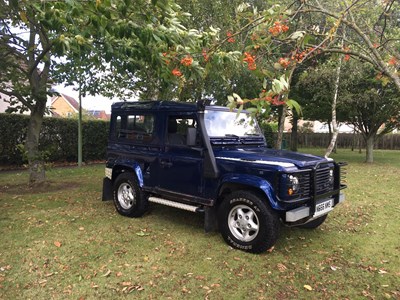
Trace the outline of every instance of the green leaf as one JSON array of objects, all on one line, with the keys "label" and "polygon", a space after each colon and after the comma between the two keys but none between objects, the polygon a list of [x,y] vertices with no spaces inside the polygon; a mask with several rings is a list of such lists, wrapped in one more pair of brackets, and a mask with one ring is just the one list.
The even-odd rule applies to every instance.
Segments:
[{"label": "green leaf", "polygon": [[243,110],[243,104],[241,104],[237,111],[237,113],[236,117],[239,117],[240,114]]},{"label": "green leaf", "polygon": [[292,99],[288,99],[286,102],[286,105],[290,108],[295,110],[300,117],[302,114],[302,110],[300,104],[296,101]]},{"label": "green leaf", "polygon": [[242,99],[238,94],[234,93],[233,92],[233,96],[235,100],[235,101],[239,102],[237,101],[242,101]]},{"label": "green leaf", "polygon": [[255,107],[248,107],[250,108],[246,108],[246,111],[252,114],[258,113],[259,109]]},{"label": "green leaf", "polygon": [[149,234],[142,231],[138,232],[137,231],[136,235],[142,237],[150,235]]},{"label": "green leaf", "polygon": [[306,32],[304,31],[297,31],[293,33],[288,37],[293,40],[297,40],[303,37],[304,36]]},{"label": "green leaf", "polygon": [[267,84],[268,82],[266,78],[264,78],[263,83],[262,87],[263,85],[263,89],[267,89]]}]

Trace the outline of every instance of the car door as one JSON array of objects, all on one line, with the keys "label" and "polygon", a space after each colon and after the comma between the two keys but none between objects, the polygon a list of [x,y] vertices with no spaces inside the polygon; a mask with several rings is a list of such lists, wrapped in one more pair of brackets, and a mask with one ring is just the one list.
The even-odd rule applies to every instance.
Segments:
[{"label": "car door", "polygon": [[[197,123],[195,115],[183,116],[171,115],[167,117],[166,124],[167,129],[166,131],[164,152],[163,150],[159,157],[159,169],[158,176],[159,190],[164,193],[193,197],[201,197],[203,194],[203,153],[198,137],[197,140],[187,136],[192,135],[197,133]],[[196,141],[192,142],[187,143],[191,139]]]}]

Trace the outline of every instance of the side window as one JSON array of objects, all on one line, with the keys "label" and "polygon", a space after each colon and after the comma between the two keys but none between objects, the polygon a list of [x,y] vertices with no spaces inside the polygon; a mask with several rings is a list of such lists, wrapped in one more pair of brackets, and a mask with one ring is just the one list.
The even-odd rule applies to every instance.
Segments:
[{"label": "side window", "polygon": [[180,116],[171,116],[168,118],[167,133],[167,138],[166,143],[172,145],[194,145],[199,144],[197,134],[197,123],[195,118],[190,116],[186,117]]},{"label": "side window", "polygon": [[155,141],[154,134],[154,115],[134,115],[121,115],[116,117],[115,122],[115,136],[117,140],[126,141],[133,141],[136,143],[152,143]]}]

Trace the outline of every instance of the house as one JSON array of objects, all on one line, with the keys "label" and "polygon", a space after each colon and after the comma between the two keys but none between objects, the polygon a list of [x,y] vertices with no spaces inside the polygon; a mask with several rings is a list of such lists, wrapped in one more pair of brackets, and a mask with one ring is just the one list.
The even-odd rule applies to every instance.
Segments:
[{"label": "house", "polygon": [[60,93],[59,95],[55,96],[52,98],[50,107],[52,116],[57,117],[70,117],[74,115],[79,113],[79,103],[72,97]]},{"label": "house", "polygon": [[109,120],[110,118],[110,114],[108,114],[104,111],[106,110],[86,110],[86,113],[91,116],[95,118],[96,119],[105,120]]},{"label": "house", "polygon": [[[53,117],[71,117],[79,113],[79,103],[72,97],[65,94],[60,93],[59,95],[52,98],[51,103],[51,112]],[[110,116],[103,110],[91,110],[83,109],[82,113],[92,118],[104,120],[109,120]]]}]

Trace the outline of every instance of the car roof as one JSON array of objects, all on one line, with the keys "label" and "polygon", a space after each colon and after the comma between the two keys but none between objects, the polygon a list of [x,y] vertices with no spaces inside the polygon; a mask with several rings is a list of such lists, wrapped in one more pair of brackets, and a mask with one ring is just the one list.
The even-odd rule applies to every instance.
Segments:
[{"label": "car roof", "polygon": [[[165,111],[188,112],[196,112],[203,109],[196,103],[183,102],[162,100],[160,101],[133,101],[117,102],[112,105],[112,111]],[[206,109],[219,110],[228,110],[228,108],[221,106],[205,106]]]}]

